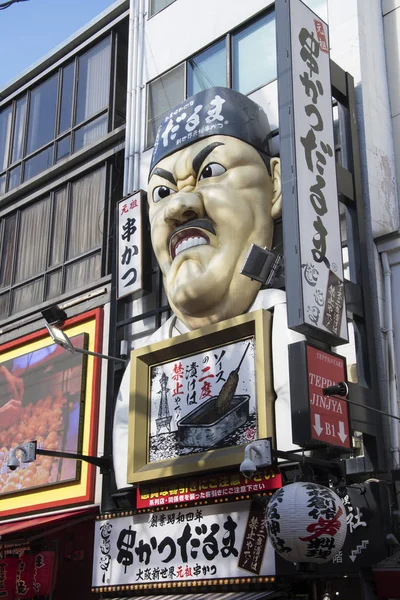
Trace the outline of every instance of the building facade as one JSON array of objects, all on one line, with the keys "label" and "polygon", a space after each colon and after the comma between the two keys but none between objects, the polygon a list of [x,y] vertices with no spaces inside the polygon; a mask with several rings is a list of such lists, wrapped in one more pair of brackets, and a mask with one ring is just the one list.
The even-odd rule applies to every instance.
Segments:
[{"label": "building facade", "polygon": [[[300,443],[282,423],[262,412],[272,429],[260,424],[258,437],[272,437],[278,451],[306,448],[309,457],[334,463],[328,470],[315,462],[302,472],[295,460],[245,481],[238,472],[244,445],[224,462],[166,470],[163,464],[142,479],[135,479],[140,468],[130,465],[131,477],[127,479],[128,429],[112,428],[119,390],[136,384],[137,374],[149,379],[149,362],[135,353],[134,377],[129,381],[122,363],[75,352],[70,358],[49,337],[42,312],[57,304],[67,314],[63,328],[76,348],[125,360],[131,350],[139,351],[172,314],[163,285],[163,277],[151,247],[146,194],[157,129],[174,108],[213,87],[233,89],[258,104],[269,117],[271,155],[280,156],[279,116],[277,42],[286,32],[281,22],[277,24],[275,3],[264,0],[243,3],[178,0],[121,0],[58,48],[0,91],[0,314],[2,379],[0,531],[4,559],[21,550],[58,552],[59,575],[52,593],[55,599],[75,592],[81,597],[169,593],[228,593],[252,597],[333,593],[362,598],[380,592],[374,587],[372,567],[396,549],[398,527],[389,505],[399,467],[399,437],[398,418],[399,414],[396,375],[399,364],[397,286],[399,221],[396,93],[399,74],[397,45],[397,3],[374,0],[310,0],[306,3],[329,28],[330,66],[341,241],[347,308],[348,342],[329,343],[311,335],[289,339],[345,358],[349,400],[350,425],[345,449],[333,438],[326,444]],[[300,477],[347,490],[347,545],[334,561],[322,566],[311,579],[277,556],[269,543],[256,570],[233,564],[229,523],[235,519],[237,540],[248,540],[247,518],[261,519],[254,497],[261,497],[262,515],[271,491]],[[47,457],[11,473],[6,469],[12,447],[36,438],[39,448],[114,458],[114,470]],[[202,560],[188,558],[166,575],[163,549],[176,537],[179,545],[202,541]],[[171,381],[160,381],[154,419],[158,431],[177,416]],[[218,525],[221,564],[203,548],[208,545],[190,522],[201,509],[203,531]],[[134,420],[136,437],[129,442],[129,461],[151,452],[140,428],[150,428],[151,414],[146,421]],[[96,525],[92,586],[92,556],[74,529],[83,519],[90,530],[97,512],[102,514]],[[294,365],[302,355],[295,354],[282,376],[292,393],[306,373]],[[283,255],[285,228],[277,219],[272,250]],[[83,567],[85,588],[68,588],[69,574],[77,567]],[[134,214],[135,238],[123,238],[130,210],[140,209],[141,215]],[[185,354],[157,347],[157,364]],[[139,261],[133,282],[126,267],[136,253]],[[235,324],[240,340],[250,329],[245,322]],[[171,519],[179,513],[184,524],[181,534]],[[360,485],[365,485],[366,502],[357,504]],[[290,444],[275,442],[284,428]],[[51,525],[51,518],[58,516],[63,534]],[[286,286],[282,277],[276,284],[282,294]],[[115,555],[104,548],[113,543]],[[183,541],[187,525],[191,538]]]}]

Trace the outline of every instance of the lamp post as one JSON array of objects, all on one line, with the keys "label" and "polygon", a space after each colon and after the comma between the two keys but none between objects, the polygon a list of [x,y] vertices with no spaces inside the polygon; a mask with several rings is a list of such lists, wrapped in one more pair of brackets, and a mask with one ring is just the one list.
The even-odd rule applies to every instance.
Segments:
[{"label": "lamp post", "polygon": [[[66,452],[55,450],[48,450],[40,448],[37,448],[37,442],[35,440],[15,447],[11,450],[11,455],[7,465],[11,470],[15,470],[20,466],[20,462],[25,463],[29,463],[36,460],[36,455],[41,455],[78,460],[82,460],[96,466],[100,467],[100,473],[102,474],[111,472],[112,462],[111,457],[106,456],[98,457],[75,453]],[[23,455],[20,461],[16,454],[16,453],[19,449]]]},{"label": "lamp post", "polygon": [[125,367],[128,361],[124,359],[103,354],[91,351],[85,349],[79,348],[74,347],[71,341],[67,335],[60,329],[54,325],[50,324],[46,322],[45,325],[48,331],[50,336],[55,343],[67,351],[71,353],[77,352],[83,354],[97,357],[112,361],[122,363]]},{"label": "lamp post", "polygon": [[127,367],[128,360],[83,349],[74,347],[70,339],[65,332],[60,329],[68,318],[66,312],[57,305],[54,305],[42,311],[41,312],[44,319],[46,328],[50,336],[55,343],[67,351],[71,353],[77,352],[81,354],[93,356],[120,363]]}]

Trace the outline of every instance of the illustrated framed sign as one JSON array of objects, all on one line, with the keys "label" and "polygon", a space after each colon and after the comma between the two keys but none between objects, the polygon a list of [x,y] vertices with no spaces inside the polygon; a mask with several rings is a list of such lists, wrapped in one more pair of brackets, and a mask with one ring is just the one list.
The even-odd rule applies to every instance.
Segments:
[{"label": "illustrated framed sign", "polygon": [[[78,353],[71,354],[52,342],[47,332],[43,330],[0,346],[0,518],[4,516],[10,517],[42,510],[91,502],[94,498],[95,466],[83,462],[39,455],[33,463],[22,463],[15,471],[10,471],[7,466],[12,447],[36,439],[40,448],[92,455],[97,453],[97,420],[100,378],[100,359]],[[65,331],[75,347],[101,353],[102,309],[96,309],[79,316],[69,319]]]},{"label": "illustrated framed sign", "polygon": [[273,398],[270,350],[270,336],[271,316],[269,312],[260,310],[133,351],[131,358],[131,394],[129,432],[128,483],[137,483],[154,479],[181,475],[239,464],[243,459],[244,446],[254,440],[273,435],[272,418]]}]

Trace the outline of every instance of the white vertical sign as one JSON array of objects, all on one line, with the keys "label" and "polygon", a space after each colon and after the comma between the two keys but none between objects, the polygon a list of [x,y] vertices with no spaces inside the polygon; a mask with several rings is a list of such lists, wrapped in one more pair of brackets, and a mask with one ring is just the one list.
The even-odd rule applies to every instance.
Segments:
[{"label": "white vertical sign", "polygon": [[142,246],[143,242],[142,237],[142,192],[139,191],[117,202],[117,298],[121,298],[130,294],[135,294],[143,289],[143,263],[142,258],[143,250]]},{"label": "white vertical sign", "polygon": [[[331,90],[328,26],[299,0],[291,0],[280,7],[280,16],[287,12],[278,24],[277,36],[278,52],[278,78],[282,74],[282,81],[278,80],[279,90],[282,175],[283,185],[283,221],[285,236],[285,256],[290,327],[332,343],[339,343],[348,340],[345,299],[336,173]],[[290,47],[289,56],[286,48],[280,47],[280,28],[287,27],[290,22],[290,32],[287,40]],[[287,71],[291,72],[291,81],[287,80]]]}]

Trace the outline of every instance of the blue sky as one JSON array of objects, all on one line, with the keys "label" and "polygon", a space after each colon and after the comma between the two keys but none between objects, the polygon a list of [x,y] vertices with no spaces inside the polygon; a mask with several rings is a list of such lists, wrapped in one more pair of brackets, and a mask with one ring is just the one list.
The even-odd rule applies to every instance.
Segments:
[{"label": "blue sky", "polygon": [[0,89],[4,87],[7,82],[13,79],[95,17],[109,6],[114,3],[114,0],[29,0],[24,2],[19,2],[0,12]]}]

